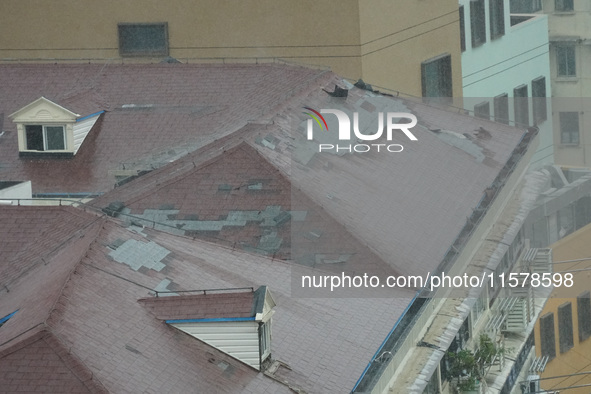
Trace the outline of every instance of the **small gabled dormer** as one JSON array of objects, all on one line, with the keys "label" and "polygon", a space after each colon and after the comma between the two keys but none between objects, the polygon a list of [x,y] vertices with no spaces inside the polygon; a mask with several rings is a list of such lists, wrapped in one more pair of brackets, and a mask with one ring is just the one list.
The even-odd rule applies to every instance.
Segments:
[{"label": "small gabled dormer", "polygon": [[36,100],[10,115],[17,127],[19,154],[23,156],[42,156],[70,157],[76,154],[86,136],[103,110],[86,116],[82,116],[43,97]]},{"label": "small gabled dormer", "polygon": [[265,360],[270,359],[271,351],[271,318],[274,313],[275,302],[266,286],[261,286],[256,291],[232,290],[205,290],[200,294],[189,295],[145,298],[139,300],[156,318],[162,320],[167,324],[221,351],[258,370],[264,370]]}]

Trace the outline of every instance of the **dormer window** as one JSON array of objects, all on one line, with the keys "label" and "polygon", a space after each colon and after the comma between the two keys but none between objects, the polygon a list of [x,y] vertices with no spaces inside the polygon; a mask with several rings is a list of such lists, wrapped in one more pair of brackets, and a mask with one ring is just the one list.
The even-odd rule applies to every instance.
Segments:
[{"label": "dormer window", "polygon": [[64,151],[66,148],[66,137],[65,128],[62,124],[58,126],[54,125],[25,125],[26,141],[26,150],[33,151]]},{"label": "dormer window", "polygon": [[48,99],[42,97],[10,115],[17,127],[19,152],[20,156],[33,157],[71,157],[75,155],[103,111],[94,112],[86,116],[82,116]]}]

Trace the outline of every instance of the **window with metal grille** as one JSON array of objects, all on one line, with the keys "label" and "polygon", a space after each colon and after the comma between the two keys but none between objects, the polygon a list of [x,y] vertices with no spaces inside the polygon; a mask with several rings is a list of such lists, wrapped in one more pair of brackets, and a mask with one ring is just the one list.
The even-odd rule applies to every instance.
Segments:
[{"label": "window with metal grille", "polygon": [[507,124],[509,123],[509,105],[508,94],[504,93],[499,95],[494,98],[494,120],[497,122]]},{"label": "window with metal grille", "polygon": [[560,352],[563,353],[567,351],[573,347],[573,334],[572,311],[572,306],[570,302],[567,302],[558,307],[558,318],[559,338],[559,342]]},{"label": "window with metal grille", "polygon": [[514,100],[515,122],[517,127],[525,127],[529,126],[529,106],[528,89],[527,85],[520,85],[514,89]]},{"label": "window with metal grille", "polygon": [[491,39],[494,39],[502,36],[505,34],[504,11],[504,0],[489,0],[490,31]]},{"label": "window with metal grille", "polygon": [[472,43],[472,47],[476,47],[481,45],[486,42],[486,30],[485,11],[485,7],[484,0],[470,1],[470,19],[471,27]]},{"label": "window with metal grille", "polygon": [[577,313],[578,321],[579,341],[583,341],[591,336],[591,293],[588,291],[577,297]]},{"label": "window with metal grille", "polygon": [[570,44],[560,44],[556,46],[556,47],[557,75],[563,77],[576,77],[576,67],[575,46]]},{"label": "window with metal grille", "polygon": [[426,61],[421,64],[422,88],[423,97],[452,97],[452,76],[451,55],[446,54]]},{"label": "window with metal grille", "polygon": [[119,51],[121,56],[169,56],[167,23],[122,23],[118,25],[119,45]]},{"label": "window with metal grille", "polygon": [[540,318],[540,330],[541,348],[541,352],[542,356],[547,356],[551,359],[555,358],[556,354],[555,343],[555,339],[554,318],[553,313],[550,312]]},{"label": "window with metal grille", "polygon": [[578,112],[560,112],[559,115],[560,130],[561,140],[561,144],[566,145],[579,145],[579,116]]},{"label": "window with metal grille", "polygon": [[537,125],[543,122],[547,119],[546,87],[546,81],[545,77],[540,76],[532,81],[533,114],[535,125]]}]

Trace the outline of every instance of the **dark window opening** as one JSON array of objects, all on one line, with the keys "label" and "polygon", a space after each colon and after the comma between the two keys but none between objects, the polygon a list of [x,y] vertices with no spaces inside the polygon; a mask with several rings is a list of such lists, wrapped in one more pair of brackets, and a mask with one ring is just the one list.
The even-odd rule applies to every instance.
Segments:
[{"label": "dark window opening", "polygon": [[515,122],[517,127],[525,127],[529,126],[529,110],[528,87],[525,85],[521,85],[514,89],[514,100]]},{"label": "dark window opening", "polygon": [[560,12],[569,12],[574,10],[574,7],[573,0],[555,0],[555,11]]},{"label": "dark window opening", "polygon": [[504,11],[504,4],[503,0],[489,0],[490,27],[491,40],[502,36],[505,34]]},{"label": "dark window opening", "polygon": [[472,47],[476,47],[481,45],[486,42],[486,34],[485,11],[484,0],[478,0],[474,1],[470,1],[470,19],[471,27],[472,43]]},{"label": "dark window opening", "polygon": [[143,24],[118,24],[119,44],[119,51],[122,56],[168,56],[169,52],[168,43],[167,23],[147,23]]},{"label": "dark window opening", "polygon": [[537,125],[547,120],[547,114],[546,91],[546,82],[545,77],[538,77],[532,81],[533,112],[534,124]]},{"label": "dark window opening", "polygon": [[579,145],[579,116],[578,112],[560,112],[559,115],[561,142],[561,144],[568,145]]},{"label": "dark window opening", "polygon": [[53,150],[66,150],[64,127],[62,126],[25,125],[26,150],[44,151]]},{"label": "dark window opening", "polygon": [[422,88],[423,97],[452,97],[452,78],[451,55],[443,55],[434,59],[426,61],[421,64]]},{"label": "dark window opening", "polygon": [[555,343],[555,337],[554,322],[553,313],[548,313],[540,318],[540,328],[541,348],[541,352],[542,356],[548,356],[550,360],[555,358],[556,354]]},{"label": "dark window opening", "polygon": [[42,151],[44,150],[43,135],[43,128],[39,124],[34,126],[25,126],[26,134],[26,150],[35,150]]},{"label": "dark window opening", "polygon": [[583,341],[591,336],[591,293],[588,291],[577,297],[577,313],[578,319],[579,341]]},{"label": "dark window opening", "polygon": [[570,302],[568,302],[558,307],[558,314],[559,342],[560,352],[563,353],[569,350],[574,346],[573,341],[573,334],[572,311],[572,306]]},{"label": "dark window opening", "polygon": [[509,124],[509,103],[508,96],[506,93],[499,95],[494,98],[494,120],[500,123]]}]

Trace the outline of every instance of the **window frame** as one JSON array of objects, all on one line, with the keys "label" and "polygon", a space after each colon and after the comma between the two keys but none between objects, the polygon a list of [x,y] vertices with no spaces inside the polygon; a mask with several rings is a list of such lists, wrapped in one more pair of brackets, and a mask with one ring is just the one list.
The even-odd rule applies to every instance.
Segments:
[{"label": "window frame", "polygon": [[[580,127],[579,112],[575,111],[560,111],[559,116],[560,144],[567,146],[579,146],[580,142]],[[574,141],[573,136],[575,134],[575,130],[564,130],[565,125],[568,121],[567,116],[574,116],[571,120],[576,119],[576,123],[577,127],[576,132],[576,141]],[[566,134],[568,134],[569,138],[565,138]]]},{"label": "window frame", "polygon": [[271,353],[271,337],[272,339],[271,330],[271,320],[269,319],[259,325],[259,333],[260,349],[260,353],[261,361],[264,361]]},{"label": "window frame", "polygon": [[[117,26],[119,53],[121,57],[164,57],[169,56],[170,49],[169,45],[168,22],[152,22],[150,23],[118,23]],[[161,27],[163,30],[163,45],[162,49],[152,49],[146,48],[138,50],[131,50],[124,48],[130,44],[125,42],[125,34],[122,34],[122,30],[129,28],[133,28],[136,27]]]},{"label": "window frame", "polygon": [[[24,137],[25,151],[40,152],[63,152],[68,150],[67,140],[66,125],[62,124],[24,124]],[[63,142],[63,149],[48,149],[48,143],[47,128],[58,128],[59,126],[62,130]],[[29,148],[28,129],[31,127],[41,127],[42,136],[43,142],[43,150],[33,149]]]},{"label": "window frame", "polygon": [[[425,97],[440,97],[449,98],[453,97],[452,64],[451,54],[446,53],[436,57],[426,60],[421,63],[421,74],[422,96]],[[428,82],[427,77],[427,67],[436,64],[438,77],[436,83],[437,84],[436,91],[443,94],[432,95],[428,95],[427,82]],[[442,72],[446,74],[442,76]]]},{"label": "window frame", "polygon": [[[563,43],[561,44],[556,44],[555,47],[556,65],[556,69],[557,77],[562,78],[573,78],[577,77],[577,70],[576,47],[574,44]],[[569,60],[572,56],[572,71],[569,65]],[[565,72],[561,72],[562,69]]]}]

